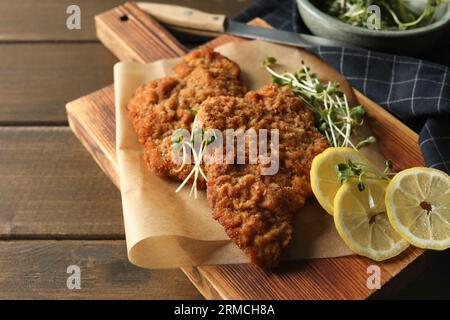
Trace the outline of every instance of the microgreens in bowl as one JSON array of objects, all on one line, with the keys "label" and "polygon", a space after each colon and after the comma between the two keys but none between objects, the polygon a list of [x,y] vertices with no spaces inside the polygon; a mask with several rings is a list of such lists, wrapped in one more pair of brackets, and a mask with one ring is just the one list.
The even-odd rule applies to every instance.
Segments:
[{"label": "microgreens in bowl", "polygon": [[[412,29],[431,24],[435,21],[435,14],[438,8],[443,3],[445,3],[449,0],[392,0],[388,1],[384,0],[326,0],[320,2],[318,7],[325,12],[350,25],[362,27],[367,27],[367,22],[372,14],[369,8],[374,5],[382,9],[381,24],[381,28],[385,30],[405,30]],[[411,3],[415,4],[419,9],[414,9]]]}]

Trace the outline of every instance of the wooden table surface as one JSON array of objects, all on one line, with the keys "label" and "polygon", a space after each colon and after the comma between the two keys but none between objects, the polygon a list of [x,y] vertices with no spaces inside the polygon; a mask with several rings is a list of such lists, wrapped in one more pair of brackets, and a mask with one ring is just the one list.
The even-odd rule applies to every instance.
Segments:
[{"label": "wooden table surface", "polygon": [[[57,0],[1,0],[0,8],[0,117],[0,299],[62,299],[67,298],[88,299],[92,298],[133,299],[201,299],[202,297],[179,269],[150,271],[132,266],[127,260],[121,209],[120,194],[68,128],[64,105],[68,102],[112,83],[112,67],[116,60],[96,39],[93,19],[94,15],[120,4],[122,0],[79,0],[75,1]],[[450,298],[450,259],[448,254],[441,256],[413,283],[402,290],[396,297],[416,298],[421,297]],[[249,4],[251,0],[174,0],[159,2],[175,3],[233,16]],[[78,4],[81,9],[82,29],[71,31],[66,28],[66,8],[71,4]],[[78,265],[81,270],[81,290],[69,290],[66,285],[68,265]],[[188,45],[185,38],[178,39]]]}]

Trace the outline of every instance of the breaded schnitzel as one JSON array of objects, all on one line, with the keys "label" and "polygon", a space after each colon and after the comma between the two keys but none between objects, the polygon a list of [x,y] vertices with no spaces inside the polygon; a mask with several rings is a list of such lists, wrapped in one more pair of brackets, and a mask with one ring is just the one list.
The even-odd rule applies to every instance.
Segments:
[{"label": "breaded schnitzel", "polygon": [[203,123],[204,130],[213,129],[223,131],[227,129],[279,129],[279,172],[274,175],[261,175],[261,161],[256,164],[207,164],[207,196],[215,219],[223,225],[228,235],[247,255],[253,263],[263,267],[273,267],[278,265],[283,251],[291,240],[294,214],[303,206],[307,197],[311,195],[309,176],[312,159],[327,147],[327,139],[313,126],[313,115],[290,88],[272,84],[255,91],[248,92],[244,98],[234,97],[212,97],[203,102],[198,113],[199,121]]},{"label": "breaded schnitzel", "polygon": [[[127,107],[131,121],[138,136],[139,142],[145,146],[144,159],[152,170],[160,176],[168,176],[183,180],[187,177],[193,167],[187,164],[180,172],[176,171],[180,166],[172,161],[171,138],[174,130],[182,128],[190,130],[195,114],[201,103],[209,97],[224,96],[243,96],[247,90],[239,79],[240,69],[234,62],[209,49],[200,49],[192,52],[174,67],[176,77],[167,77],[149,82],[139,87],[134,94]],[[205,182],[201,178],[199,188],[204,188]]]},{"label": "breaded schnitzel", "polygon": [[257,133],[262,129],[277,129],[279,133],[278,157],[280,170],[274,175],[262,175],[262,169],[268,165],[259,159],[254,164],[203,163],[207,178],[207,185],[201,177],[198,182],[198,188],[207,188],[207,196],[215,219],[223,225],[228,235],[248,256],[253,263],[263,267],[273,267],[278,265],[282,254],[292,238],[294,214],[303,206],[307,197],[311,195],[309,173],[312,159],[328,146],[326,140],[313,125],[313,115],[291,89],[274,84],[266,86],[256,91],[248,92],[239,79],[240,69],[234,62],[208,49],[192,51],[174,69],[175,76],[148,82],[137,89],[127,108],[140,143],[144,145],[144,159],[152,170],[159,175],[172,177],[182,180],[186,179],[194,166],[188,165],[178,172],[179,165],[172,161],[172,135],[175,130],[183,128],[190,132],[195,116],[204,129],[215,129],[223,132],[228,129],[254,129]]},{"label": "breaded schnitzel", "polygon": [[240,69],[238,65],[221,54],[210,49],[200,49],[192,51],[187,55],[186,55],[182,61],[176,65],[173,69],[177,77],[183,78],[186,76],[196,68],[200,67],[204,69],[208,69],[210,71],[214,74],[220,74],[229,76],[231,78],[238,79],[240,75]]}]

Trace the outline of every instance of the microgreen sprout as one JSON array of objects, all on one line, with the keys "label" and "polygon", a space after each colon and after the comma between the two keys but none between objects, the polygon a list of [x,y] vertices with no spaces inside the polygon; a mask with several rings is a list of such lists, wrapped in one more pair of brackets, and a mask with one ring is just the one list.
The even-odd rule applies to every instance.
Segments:
[{"label": "microgreen sprout", "polygon": [[196,108],[192,108],[189,110],[189,114],[193,116],[196,116],[198,112],[198,109]]},{"label": "microgreen sprout", "polygon": [[350,146],[356,150],[361,147],[375,142],[375,138],[372,136],[364,138],[355,145],[350,139],[351,135],[357,133],[356,128],[362,125],[364,121],[365,109],[360,105],[354,107],[350,107],[347,97],[339,88],[339,83],[336,81],[321,82],[314,73],[311,73],[310,69],[304,65],[295,73],[285,72],[281,74],[276,72],[270,67],[278,61],[273,57],[268,57],[264,59],[263,65],[272,76],[273,83],[289,86],[310,108],[314,114],[316,127],[323,133],[331,145],[335,147],[346,147]]},{"label": "microgreen sprout", "polygon": [[385,160],[385,168],[382,173],[375,170],[367,165],[363,163],[358,163],[348,160],[344,163],[339,163],[336,167],[339,179],[342,184],[346,182],[352,178],[358,179],[358,190],[362,192],[365,188],[364,180],[368,179],[377,180],[389,180],[391,176],[396,174],[392,172],[392,160]]},{"label": "microgreen sprout", "polygon": [[[430,24],[435,21],[435,14],[438,7],[442,3],[448,2],[448,0],[424,0],[420,1],[414,0],[324,0],[319,3],[319,7],[324,11],[346,23],[354,26],[367,27],[367,23],[372,13],[368,10],[370,6],[375,5],[383,9],[381,12],[381,29],[390,30],[407,30]],[[415,6],[410,6],[413,1],[416,1]]]},{"label": "microgreen sprout", "polygon": [[191,178],[193,179],[189,197],[193,194],[196,199],[197,197],[197,188],[198,180],[200,176],[206,181],[207,179],[205,174],[201,167],[206,148],[209,145],[216,140],[215,132],[213,130],[211,136],[201,128],[197,128],[197,118],[195,118],[193,123],[190,137],[187,142],[182,133],[182,129],[179,129],[174,132],[172,140],[172,148],[175,149],[182,148],[182,163],[176,172],[181,172],[187,164],[187,156],[190,151],[194,159],[193,167],[187,176],[176,190],[177,193],[188,183]]}]

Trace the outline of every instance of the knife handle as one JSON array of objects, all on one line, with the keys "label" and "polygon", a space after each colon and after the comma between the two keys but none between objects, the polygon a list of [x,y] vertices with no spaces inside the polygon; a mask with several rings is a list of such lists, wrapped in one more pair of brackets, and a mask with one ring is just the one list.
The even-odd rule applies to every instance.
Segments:
[{"label": "knife handle", "polygon": [[155,3],[139,2],[138,7],[150,14],[157,20],[161,22],[172,26],[203,31],[209,31],[219,33],[224,33],[225,29],[226,16],[219,14],[211,14],[194,9],[180,6]]}]

